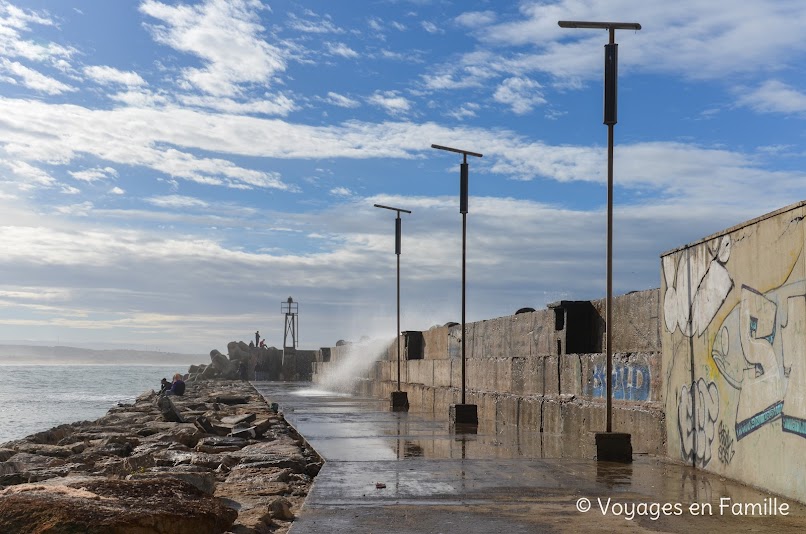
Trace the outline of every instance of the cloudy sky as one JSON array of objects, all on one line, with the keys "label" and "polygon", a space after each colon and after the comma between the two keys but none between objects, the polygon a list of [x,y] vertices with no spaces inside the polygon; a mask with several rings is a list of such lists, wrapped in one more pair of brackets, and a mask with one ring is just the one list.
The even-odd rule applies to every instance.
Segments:
[{"label": "cloudy sky", "polygon": [[616,127],[614,283],[616,294],[660,286],[660,253],[732,225],[803,199],[806,102],[806,3],[800,1],[600,0],[522,1],[418,0],[306,1],[215,0],[181,1],[0,1],[0,323],[0,342],[87,343],[204,353],[260,331],[269,345],[282,346],[283,326],[280,303],[289,296],[300,302],[300,348],[315,348],[362,336],[395,335],[394,213],[372,207],[378,202],[412,210],[403,216],[402,328],[413,330],[460,319],[461,217],[458,208],[459,155],[430,149],[432,143],[484,153],[471,160],[467,263],[468,321],[491,318],[562,299],[601,299],[605,292],[606,127],[602,123],[603,30],[561,30],[557,20],[638,21],[642,31],[619,31],[619,122]]}]

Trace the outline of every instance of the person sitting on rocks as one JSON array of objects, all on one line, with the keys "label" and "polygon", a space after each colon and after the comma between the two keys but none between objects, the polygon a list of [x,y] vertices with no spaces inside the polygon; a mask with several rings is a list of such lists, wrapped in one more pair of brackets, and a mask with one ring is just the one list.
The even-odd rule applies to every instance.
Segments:
[{"label": "person sitting on rocks", "polygon": [[159,393],[160,395],[164,395],[166,391],[170,390],[172,384],[166,378],[162,378],[161,383],[161,388]]},{"label": "person sitting on rocks", "polygon": [[180,396],[184,395],[185,389],[185,383],[182,378],[182,374],[176,373],[173,377],[173,381],[170,387],[165,393],[165,395],[173,395]]}]

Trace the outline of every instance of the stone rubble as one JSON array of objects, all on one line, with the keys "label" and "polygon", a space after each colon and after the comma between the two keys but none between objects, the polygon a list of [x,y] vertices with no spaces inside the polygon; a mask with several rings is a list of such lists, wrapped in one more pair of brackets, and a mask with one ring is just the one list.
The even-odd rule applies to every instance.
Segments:
[{"label": "stone rubble", "polygon": [[286,533],[300,510],[314,478],[324,462],[287,421],[267,404],[247,381],[199,380],[189,382],[184,396],[159,397],[152,391],[139,396],[133,404],[119,405],[97,420],[69,424],[0,445],[0,532],[27,534],[49,533],[124,534],[211,534]]}]

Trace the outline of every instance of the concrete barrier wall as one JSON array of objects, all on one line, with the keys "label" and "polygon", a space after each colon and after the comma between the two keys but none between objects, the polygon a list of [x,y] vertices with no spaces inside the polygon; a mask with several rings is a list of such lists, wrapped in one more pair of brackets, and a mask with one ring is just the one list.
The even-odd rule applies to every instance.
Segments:
[{"label": "concrete barrier wall", "polygon": [[669,455],[708,470],[806,502],[806,335],[806,268],[803,255],[805,203],[801,202],[663,255],[661,271],[663,371],[665,378],[665,400]]},{"label": "concrete barrier wall", "polygon": [[[508,427],[563,436],[567,455],[583,450],[591,456],[596,452],[590,432],[604,431],[605,361],[603,353],[566,354],[563,349],[581,344],[574,336],[585,334],[586,344],[598,349],[604,339],[597,310],[604,307],[604,300],[591,303],[555,303],[552,308],[466,324],[466,348],[467,402],[477,404],[480,419],[501,428]],[[658,290],[650,290],[614,298],[614,332],[623,332],[624,339],[615,340],[614,370],[614,429],[632,432],[635,453],[665,454],[666,448],[662,379],[658,327]],[[414,409],[444,410],[461,400],[461,326],[435,327],[423,333],[423,359],[401,361],[401,383]],[[397,388],[397,340],[378,352],[377,360],[360,375],[358,388],[363,393],[386,398]],[[348,359],[353,347],[346,345],[330,348],[330,362],[317,361],[314,382],[321,382]],[[576,328],[573,319],[584,317],[585,329]]]}]

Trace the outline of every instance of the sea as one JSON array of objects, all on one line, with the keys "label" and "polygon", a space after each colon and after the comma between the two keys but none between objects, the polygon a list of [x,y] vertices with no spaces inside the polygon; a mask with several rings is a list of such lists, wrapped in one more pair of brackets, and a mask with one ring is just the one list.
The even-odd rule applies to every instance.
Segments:
[{"label": "sea", "polygon": [[170,380],[176,372],[185,373],[188,366],[166,365],[30,365],[1,364],[0,369],[0,444],[52,428],[61,424],[98,419],[119,403],[130,403],[142,393],[152,390],[159,391],[162,377]]}]

